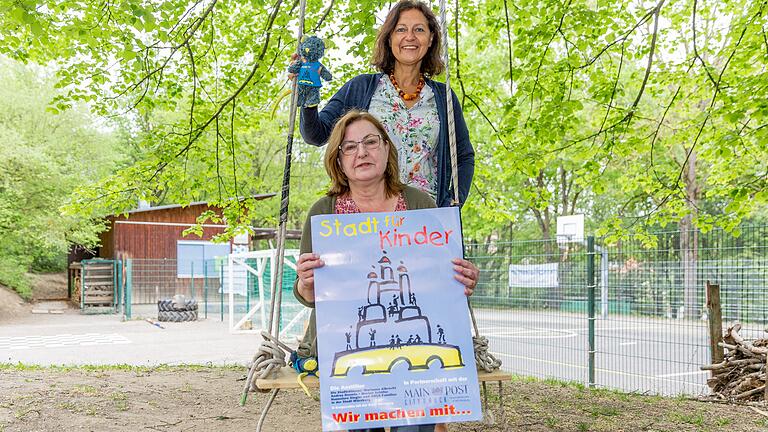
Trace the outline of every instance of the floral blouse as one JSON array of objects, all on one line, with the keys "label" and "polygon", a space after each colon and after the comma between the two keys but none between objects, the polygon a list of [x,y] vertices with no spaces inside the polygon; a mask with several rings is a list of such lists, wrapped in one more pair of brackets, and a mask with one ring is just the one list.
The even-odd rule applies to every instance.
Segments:
[{"label": "floral blouse", "polygon": [[382,75],[369,106],[369,112],[382,122],[396,147],[398,151],[398,158],[401,181],[425,192],[435,199],[437,188],[437,165],[436,148],[438,141],[440,123],[434,94],[431,88],[425,85],[421,92],[421,97],[415,105],[408,109],[391,82],[387,75]]},{"label": "floral blouse", "polygon": [[[335,214],[348,214],[361,213],[361,211],[353,199],[347,195],[337,197],[335,205]],[[394,211],[403,211],[407,210],[405,198],[402,192],[398,195],[398,200]]]}]

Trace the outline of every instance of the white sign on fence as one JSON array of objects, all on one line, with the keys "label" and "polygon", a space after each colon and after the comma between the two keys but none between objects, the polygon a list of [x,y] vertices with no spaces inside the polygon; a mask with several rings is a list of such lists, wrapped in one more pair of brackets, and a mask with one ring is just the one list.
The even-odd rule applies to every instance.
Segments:
[{"label": "white sign on fence", "polygon": [[555,288],[559,286],[558,275],[558,263],[547,263],[543,264],[525,264],[521,265],[509,264],[509,287],[536,288]]}]

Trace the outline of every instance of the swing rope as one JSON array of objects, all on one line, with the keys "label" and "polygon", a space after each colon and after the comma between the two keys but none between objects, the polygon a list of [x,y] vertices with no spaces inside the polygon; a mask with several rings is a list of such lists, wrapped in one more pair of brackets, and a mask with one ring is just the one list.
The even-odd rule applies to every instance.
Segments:
[{"label": "swing rope", "polygon": [[[452,206],[460,206],[459,196],[458,177],[457,147],[455,129],[455,119],[453,107],[453,94],[450,85],[450,75],[447,14],[446,0],[440,0],[440,15],[443,45],[443,58],[445,65],[446,105],[448,134],[451,162],[451,181],[453,192]],[[487,350],[489,345],[487,337],[481,336],[469,296],[467,302],[474,330],[473,345],[477,367],[489,373],[500,368],[501,362]],[[457,2],[456,18],[458,21],[458,4]]]},{"label": "swing rope", "polygon": [[[282,290],[285,249],[290,189],[290,175],[298,98],[297,86],[299,81],[294,79],[292,85],[292,91],[285,160],[281,194],[281,203],[277,241],[275,276],[271,282],[270,318],[267,331],[262,331],[263,340],[249,369],[241,400],[241,406],[245,403],[248,391],[259,391],[254,378],[267,379],[286,365],[286,354],[292,349],[279,341],[280,325],[280,309],[282,298]],[[299,20],[297,32],[297,42],[296,53],[300,55],[299,47],[303,36],[306,6],[306,0],[301,0],[299,8]],[[279,390],[275,388],[264,409],[257,425],[257,431],[260,431],[267,413]]]}]

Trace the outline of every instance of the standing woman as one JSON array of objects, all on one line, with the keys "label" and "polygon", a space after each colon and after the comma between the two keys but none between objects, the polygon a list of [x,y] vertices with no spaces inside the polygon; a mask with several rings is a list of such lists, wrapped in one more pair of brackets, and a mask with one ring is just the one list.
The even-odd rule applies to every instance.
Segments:
[{"label": "standing woman", "polygon": [[[401,182],[428,193],[440,207],[450,206],[452,201],[450,152],[448,138],[448,122],[445,84],[431,80],[445,69],[441,54],[441,33],[437,19],[428,5],[416,0],[401,0],[391,9],[378,33],[372,63],[380,73],[359,75],[342,86],[321,111],[314,107],[301,108],[300,130],[305,142],[319,146],[326,143],[337,120],[350,109],[361,109],[369,112],[382,122],[397,149]],[[451,94],[455,119],[460,205],[466,201],[474,172],[474,153],[458,99]]]},{"label": "standing woman", "polygon": [[[337,123],[330,137],[323,164],[331,180],[331,186],[326,196],[318,200],[309,211],[302,232],[300,254],[297,264],[297,277],[294,287],[294,296],[305,306],[312,308],[309,324],[302,343],[309,345],[313,356],[317,357],[317,336],[315,303],[314,270],[325,265],[318,254],[312,253],[311,216],[321,214],[342,214],[368,212],[389,212],[431,208],[435,207],[434,201],[425,193],[415,188],[401,184],[398,174],[398,158],[390,139],[380,122],[369,113],[353,110],[343,116]],[[470,296],[476,288],[480,270],[470,261],[457,257],[452,260],[455,279],[462,284],[465,295]],[[429,425],[408,425],[390,428],[392,432],[439,432],[443,426]],[[383,428],[375,428],[366,432],[383,432]]]}]

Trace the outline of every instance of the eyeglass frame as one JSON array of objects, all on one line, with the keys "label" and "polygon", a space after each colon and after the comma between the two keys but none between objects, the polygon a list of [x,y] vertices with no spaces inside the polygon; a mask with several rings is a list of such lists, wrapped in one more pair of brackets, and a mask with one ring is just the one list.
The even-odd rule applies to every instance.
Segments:
[{"label": "eyeglass frame", "polygon": [[[380,134],[373,134],[373,133],[365,136],[363,139],[358,141],[348,140],[343,141],[339,144],[338,149],[339,154],[343,156],[349,156],[354,154],[358,152],[361,145],[368,151],[372,151],[377,149],[381,147],[387,140]],[[369,147],[365,145],[365,141],[372,137],[377,137],[377,145],[373,147]],[[343,147],[345,143],[354,143],[355,145],[354,151],[346,152],[344,151]]]}]

